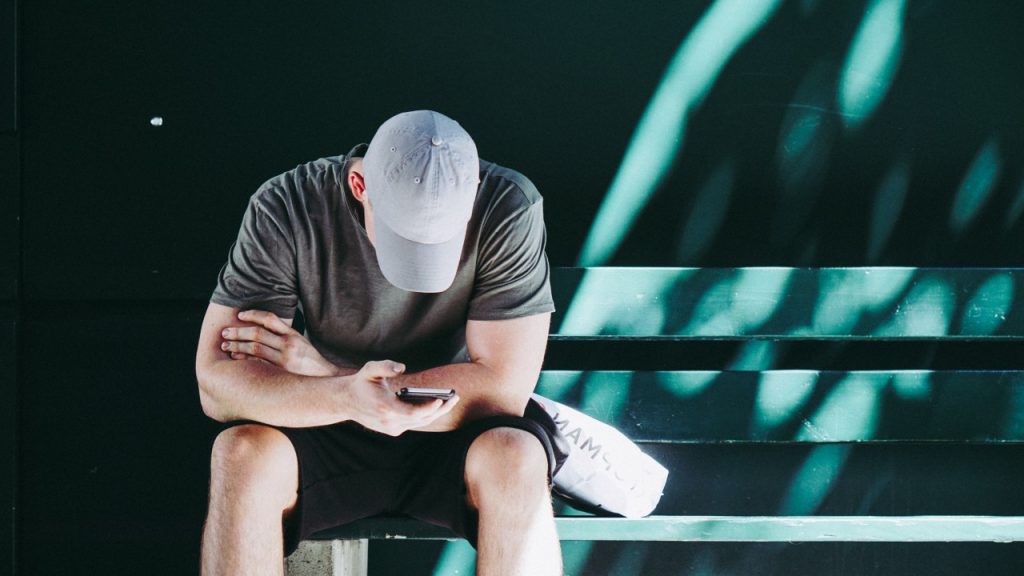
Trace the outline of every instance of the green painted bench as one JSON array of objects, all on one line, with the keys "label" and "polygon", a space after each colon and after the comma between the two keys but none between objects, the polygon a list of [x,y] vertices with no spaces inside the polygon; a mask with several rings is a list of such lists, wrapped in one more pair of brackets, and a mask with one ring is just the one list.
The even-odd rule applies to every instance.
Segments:
[{"label": "green painted bench", "polygon": [[[644,447],[657,452],[683,446],[740,445],[767,451],[771,446],[807,447],[809,456],[792,481],[808,490],[791,489],[772,515],[659,515],[637,520],[593,517],[562,507],[556,524],[562,541],[731,542],[1024,542],[1024,516],[956,514],[870,515],[817,515],[822,500],[853,445],[992,446],[1024,443],[1024,372],[1014,368],[1024,333],[1024,308],[1014,302],[1024,291],[1024,269],[823,268],[819,269],[767,268],[709,269],[649,268],[561,268],[553,271],[552,284],[557,307],[538,393],[564,402],[615,426]],[[288,559],[289,574],[366,574],[369,540],[452,539],[446,530],[406,519],[372,518],[317,534]],[[675,481],[701,482],[662,460],[671,469],[666,494]]]}]

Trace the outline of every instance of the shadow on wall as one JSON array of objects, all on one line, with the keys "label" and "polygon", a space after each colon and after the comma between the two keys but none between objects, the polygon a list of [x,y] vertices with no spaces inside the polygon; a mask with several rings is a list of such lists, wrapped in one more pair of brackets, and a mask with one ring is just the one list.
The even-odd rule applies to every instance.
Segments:
[{"label": "shadow on wall", "polygon": [[[1005,165],[1014,160],[1001,143],[1003,126],[990,126],[988,138],[976,148],[975,157],[962,156],[965,172],[959,182],[937,192],[934,181],[923,175],[945,156],[919,143],[918,116],[890,126],[872,124],[890,100],[913,113],[913,100],[921,98],[923,86],[895,82],[907,59],[914,36],[912,24],[932,24],[949,16],[925,4],[912,19],[907,0],[867,0],[843,54],[823,44],[787,103],[777,105],[761,94],[734,101],[733,114],[750,119],[750,110],[782,109],[773,158],[752,155],[743,135],[722,133],[743,126],[722,121],[722,107],[705,119],[716,133],[702,136],[734,142],[727,151],[709,141],[694,142],[689,130],[710,99],[730,97],[743,90],[743,79],[760,75],[749,63],[734,73],[727,68],[747,44],[774,26],[817,27],[816,18],[832,18],[837,7],[817,2],[792,3],[772,1],[741,2],[715,1],[681,43],[640,118],[584,242],[577,263],[581,267],[628,263],[685,266],[722,258],[743,265],[742,245],[731,239],[739,234],[762,234],[759,244],[749,244],[747,262],[763,262],[766,254],[788,254],[788,264],[822,265],[821,260],[843,258],[845,263],[871,264],[889,261],[908,250],[902,236],[924,229],[945,243],[968,243],[970,234],[997,215],[1004,235],[1013,235],[1024,211],[1024,184],[1010,192]],[[621,250],[631,240],[645,246],[674,232],[675,251]],[[955,258],[919,244],[917,262]],[[772,62],[761,75],[787,75],[789,63]],[[929,62],[913,61],[915,75],[921,66],[939,66],[952,55]],[[874,193],[853,186],[866,180],[877,182]],[[716,83],[728,78],[728,93],[712,93]],[[680,176],[674,170],[689,157],[688,174]],[[764,220],[740,230],[740,218]],[[891,158],[879,159],[875,149],[888,150]],[[932,211],[944,211],[942,222],[932,218]],[[821,247],[822,242],[838,243],[842,249]],[[770,209],[757,216],[755,202]],[[976,81],[954,77],[944,82]],[[822,229],[834,220],[842,226]],[[864,159],[877,160],[865,170]],[[774,172],[774,184],[763,178]]]}]

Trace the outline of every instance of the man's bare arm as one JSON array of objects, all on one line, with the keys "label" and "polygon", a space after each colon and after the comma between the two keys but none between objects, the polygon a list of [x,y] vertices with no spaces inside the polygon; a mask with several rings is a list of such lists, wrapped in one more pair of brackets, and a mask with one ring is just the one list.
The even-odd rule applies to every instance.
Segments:
[{"label": "man's bare arm", "polygon": [[399,363],[387,361],[369,362],[355,374],[335,376],[308,376],[293,374],[268,362],[232,359],[221,347],[223,329],[249,326],[238,320],[238,309],[211,303],[204,318],[196,358],[196,371],[201,402],[205,413],[218,421],[251,420],[279,426],[302,427],[326,425],[352,419],[369,428],[390,434],[398,434],[406,429],[425,426],[447,413],[458,402],[445,404],[438,402],[417,406],[401,403],[390,390],[389,379],[400,374],[404,367]]},{"label": "man's bare arm", "polygon": [[454,388],[462,400],[452,413],[421,429],[435,431],[454,429],[467,422],[492,415],[522,415],[530,396],[536,385],[545,354],[551,314],[540,314],[510,320],[490,321],[468,321],[466,332],[466,340],[471,362],[443,366],[412,374],[403,374],[392,380],[399,386]]},{"label": "man's bare arm", "polygon": [[[490,415],[503,414],[521,415],[537,380],[545,351],[550,319],[549,313],[509,320],[495,321],[468,321],[466,332],[467,348],[472,362],[447,365],[412,374],[391,377],[392,390],[405,386],[456,388],[461,401],[448,417],[425,429],[434,431],[455,429],[463,423]],[[311,344],[296,332],[285,346],[279,337],[289,333],[272,313],[253,311],[246,318],[265,329],[259,332],[252,327],[231,332],[227,338],[229,346],[237,358],[259,358],[281,367],[300,365],[300,359],[318,355]]]}]

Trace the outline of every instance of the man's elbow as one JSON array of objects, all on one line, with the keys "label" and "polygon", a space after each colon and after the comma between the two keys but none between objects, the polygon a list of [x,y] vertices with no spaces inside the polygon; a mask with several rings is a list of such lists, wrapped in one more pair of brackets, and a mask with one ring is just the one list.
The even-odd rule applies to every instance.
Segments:
[{"label": "man's elbow", "polygon": [[228,422],[230,418],[217,401],[208,393],[200,387],[199,393],[201,406],[205,415],[215,421],[223,423]]},{"label": "man's elbow", "polygon": [[499,372],[491,389],[493,393],[487,397],[487,409],[495,415],[511,415],[522,416],[537,383],[537,377],[528,373],[524,374],[520,372],[504,373]]},{"label": "man's elbow", "polygon": [[202,409],[205,415],[214,420],[222,423],[231,420],[230,416],[224,408],[223,404],[217,400],[217,396],[213,393],[214,385],[207,370],[197,367],[196,373],[198,385],[199,398]]}]

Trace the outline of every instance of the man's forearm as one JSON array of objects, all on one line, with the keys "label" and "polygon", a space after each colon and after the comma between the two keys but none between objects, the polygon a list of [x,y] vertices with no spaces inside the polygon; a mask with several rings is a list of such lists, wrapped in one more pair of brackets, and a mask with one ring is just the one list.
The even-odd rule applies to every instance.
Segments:
[{"label": "man's forearm", "polygon": [[293,374],[262,361],[225,359],[217,362],[207,368],[200,379],[200,394],[204,411],[211,417],[220,421],[249,420],[284,427],[305,427],[327,425],[349,419],[346,409],[346,387],[354,370],[339,370],[339,375],[328,377],[312,377]]},{"label": "man's forearm", "polygon": [[393,379],[393,388],[397,389],[401,387],[454,388],[459,395],[460,402],[451,413],[424,429],[431,431],[453,430],[471,421],[494,415],[522,415],[536,382],[536,376],[529,382],[511,382],[500,372],[483,364],[469,362],[441,366],[415,373],[403,375]]},{"label": "man's forearm", "polygon": [[399,386],[454,388],[460,396],[460,402],[451,413],[431,426],[428,430],[454,429],[470,421],[493,415],[523,415],[530,396],[534,389],[542,366],[550,318],[550,314],[539,314],[502,321],[468,321],[466,333],[467,349],[471,362],[452,364],[397,378]]}]

